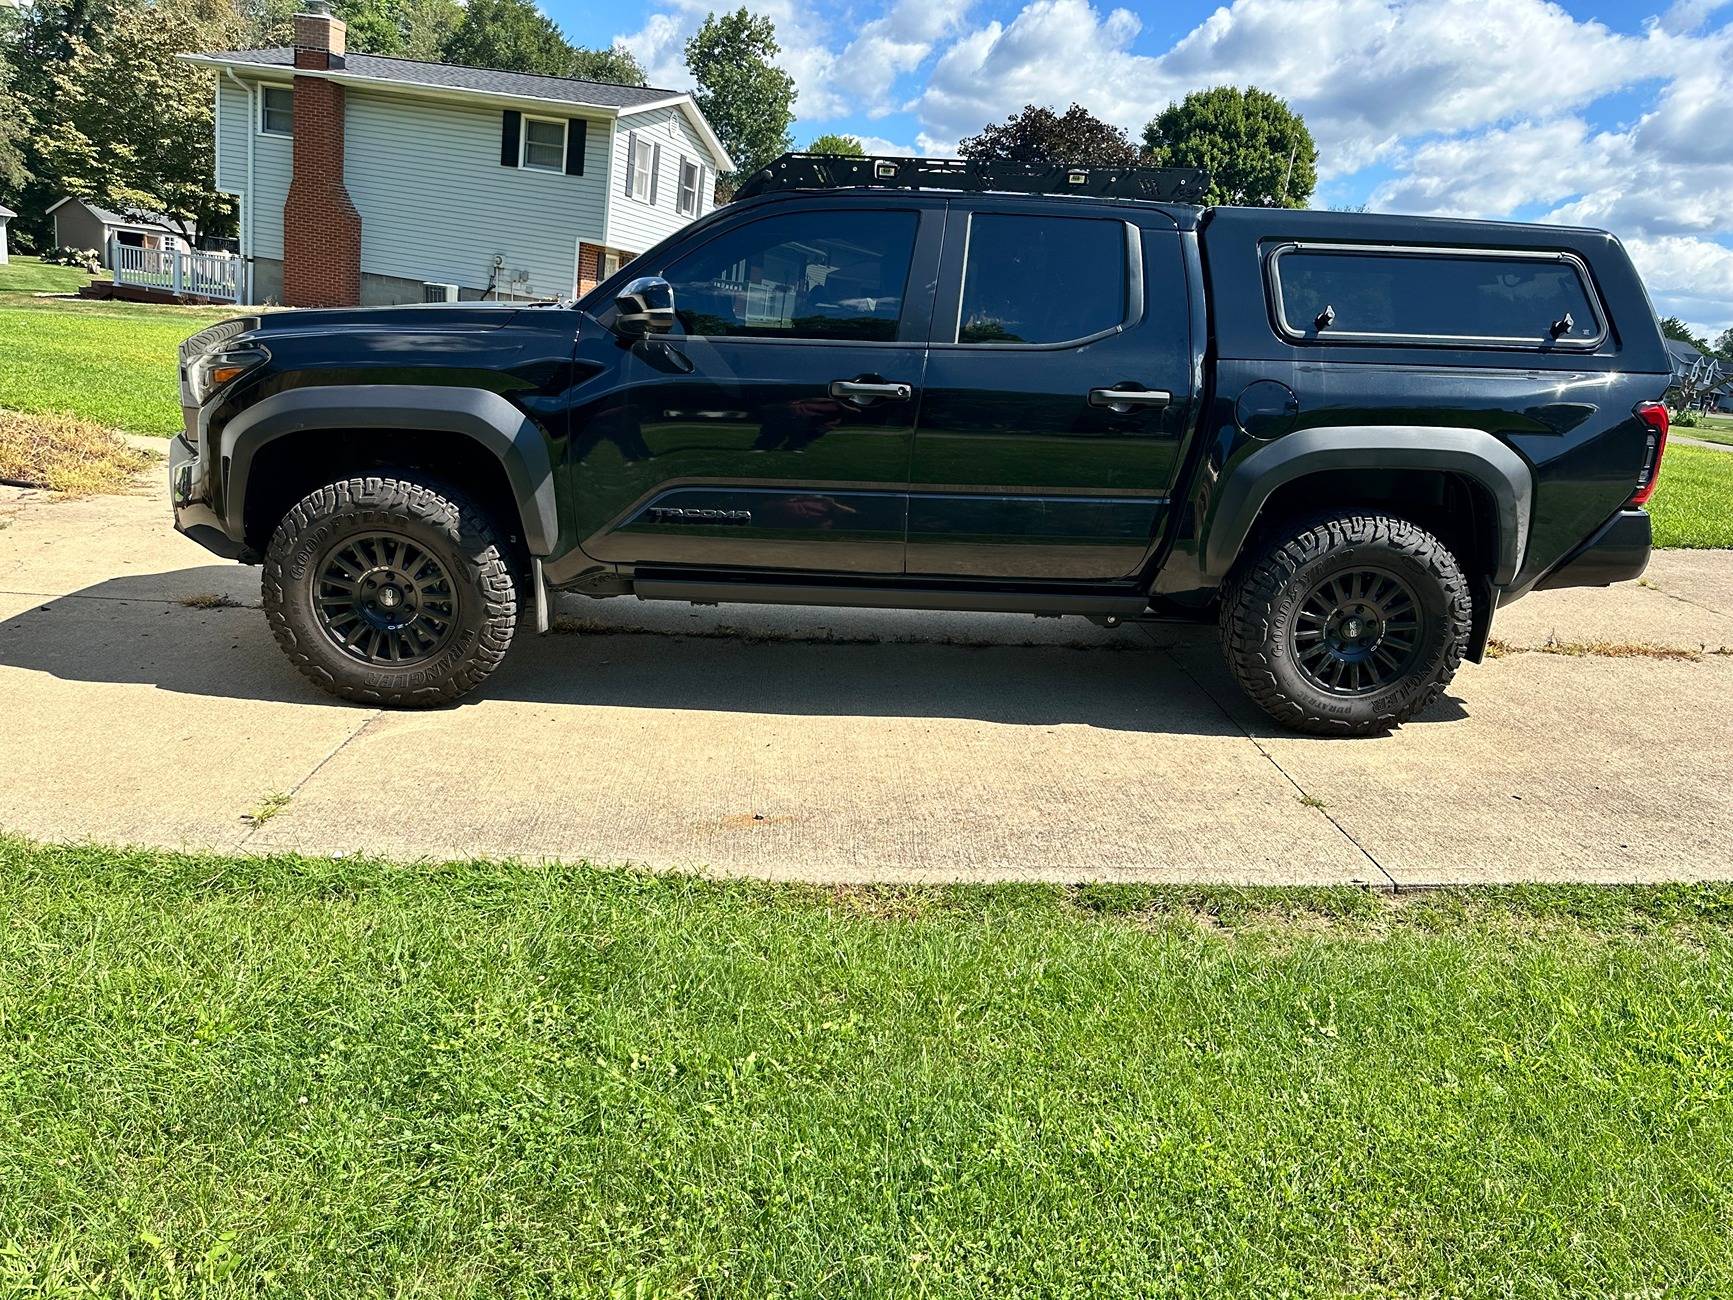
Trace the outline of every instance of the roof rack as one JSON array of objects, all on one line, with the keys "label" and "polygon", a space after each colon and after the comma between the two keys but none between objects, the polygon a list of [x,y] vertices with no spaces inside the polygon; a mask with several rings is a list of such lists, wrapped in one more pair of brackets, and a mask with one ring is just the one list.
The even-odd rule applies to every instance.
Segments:
[{"label": "roof rack", "polygon": [[1187,168],[1085,167],[1059,164],[896,157],[787,153],[752,174],[737,190],[734,198],[745,199],[786,190],[815,190],[859,187],[911,190],[937,190],[1126,198],[1201,205],[1210,180],[1207,171]]}]

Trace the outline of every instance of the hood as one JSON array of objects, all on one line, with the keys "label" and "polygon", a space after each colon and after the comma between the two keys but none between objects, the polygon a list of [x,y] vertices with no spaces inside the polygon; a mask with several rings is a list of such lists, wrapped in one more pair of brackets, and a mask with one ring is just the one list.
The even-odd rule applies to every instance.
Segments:
[{"label": "hood", "polygon": [[544,303],[474,301],[469,302],[346,308],[313,308],[270,311],[226,320],[193,334],[180,348],[183,360],[192,358],[244,336],[263,339],[309,334],[327,335],[345,331],[401,333],[422,337],[443,333],[466,333],[501,328],[523,313],[553,310],[560,304]]}]

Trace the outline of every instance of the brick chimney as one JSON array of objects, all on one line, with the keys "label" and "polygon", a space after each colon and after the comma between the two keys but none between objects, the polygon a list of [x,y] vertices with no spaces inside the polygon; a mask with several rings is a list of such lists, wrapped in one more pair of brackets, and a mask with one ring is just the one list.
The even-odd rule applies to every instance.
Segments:
[{"label": "brick chimney", "polygon": [[[323,77],[295,75],[293,87],[293,170],[284,209],[284,302],[291,306],[345,306],[359,304],[361,219],[345,187],[344,87]],[[305,0],[304,9],[293,16],[295,69],[313,71],[340,69],[345,65],[346,25],[332,15],[329,0]]]}]

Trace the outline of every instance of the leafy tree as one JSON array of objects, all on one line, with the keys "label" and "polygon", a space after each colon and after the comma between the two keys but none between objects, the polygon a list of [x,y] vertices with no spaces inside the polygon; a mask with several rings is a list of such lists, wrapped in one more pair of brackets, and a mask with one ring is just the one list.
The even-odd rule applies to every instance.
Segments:
[{"label": "leafy tree", "polygon": [[1040,162],[1096,166],[1128,166],[1138,161],[1135,147],[1122,130],[1093,116],[1081,106],[1075,103],[1062,115],[1042,106],[1030,105],[1000,123],[987,126],[978,135],[962,139],[957,150],[963,158],[978,161]]},{"label": "leafy tree", "polygon": [[1716,355],[1729,364],[1733,364],[1733,326],[1723,330],[1715,340],[1713,351]]},{"label": "leafy tree", "polygon": [[164,0],[158,4],[128,6],[113,13],[100,37],[71,36],[68,59],[50,74],[53,96],[47,113],[38,113],[38,146],[44,170],[59,189],[130,214],[160,213],[185,236],[225,228],[231,213],[229,201],[215,191],[212,98],[207,74],[178,60],[177,54],[234,38],[234,11],[204,0]]},{"label": "leafy tree", "polygon": [[1211,174],[1206,203],[1304,208],[1316,185],[1317,148],[1301,117],[1276,96],[1258,89],[1223,86],[1188,94],[1182,102],[1172,104],[1144,127],[1145,150],[1155,165],[1204,168]]},{"label": "leafy tree", "polygon": [[9,55],[18,37],[17,24],[12,9],[0,9],[0,198],[15,197],[17,190],[30,178],[25,163],[25,149],[29,118],[23,99],[13,90],[14,75]]},{"label": "leafy tree", "polygon": [[568,75],[581,79],[622,85],[641,86],[647,84],[644,70],[629,50],[620,44],[606,49],[576,49]]},{"label": "leafy tree", "polygon": [[557,26],[529,0],[469,0],[462,19],[440,48],[442,62],[558,76],[568,75],[574,51]]},{"label": "leafy tree", "polygon": [[1707,340],[1701,336],[1694,333],[1684,321],[1676,316],[1667,316],[1660,321],[1661,330],[1667,338],[1687,342],[1703,353],[1708,353],[1712,350]]},{"label": "leafy tree", "polygon": [[[442,47],[463,21],[466,9],[456,0],[337,0],[334,11],[347,25],[347,45],[352,51],[437,62]],[[288,0],[284,7],[290,12],[299,5],[293,0]]]},{"label": "leafy tree", "polygon": [[772,21],[741,8],[728,14],[711,14],[685,47],[686,64],[698,87],[695,101],[734,160],[737,170],[725,180],[737,181],[791,148],[790,127],[796,90],[792,76],[771,61],[779,52]]},{"label": "leafy tree", "polygon": [[[467,0],[461,19],[438,46],[437,57],[440,61],[471,66],[639,85],[644,85],[644,72],[627,50],[621,47],[593,51],[573,46],[557,26],[530,0]],[[369,0],[373,3],[400,4],[406,0]]]},{"label": "leafy tree", "polygon": [[811,153],[860,157],[865,156],[864,148],[859,140],[851,136],[839,134],[823,134],[816,137],[808,144],[806,152]]}]

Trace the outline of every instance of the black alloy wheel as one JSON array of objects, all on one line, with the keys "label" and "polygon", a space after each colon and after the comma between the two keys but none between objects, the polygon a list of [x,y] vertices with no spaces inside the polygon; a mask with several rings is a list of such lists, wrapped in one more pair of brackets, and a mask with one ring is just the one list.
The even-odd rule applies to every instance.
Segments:
[{"label": "black alloy wheel", "polygon": [[1321,690],[1348,697],[1374,694],[1408,672],[1420,650],[1423,632],[1421,611],[1411,587],[1394,573],[1376,567],[1333,573],[1316,584],[1302,602],[1289,631],[1289,652],[1305,677]]},{"label": "black alloy wheel", "polygon": [[420,663],[438,654],[451,637],[457,622],[457,595],[448,572],[435,555],[407,537],[392,532],[366,532],[345,537],[326,554],[319,569],[314,600],[319,624],[337,648],[368,665],[402,667]]}]

